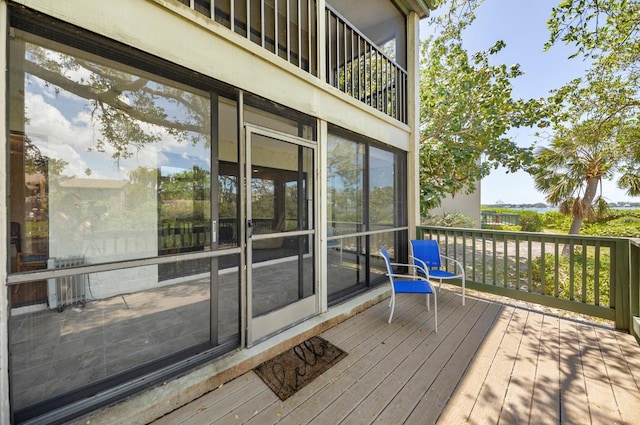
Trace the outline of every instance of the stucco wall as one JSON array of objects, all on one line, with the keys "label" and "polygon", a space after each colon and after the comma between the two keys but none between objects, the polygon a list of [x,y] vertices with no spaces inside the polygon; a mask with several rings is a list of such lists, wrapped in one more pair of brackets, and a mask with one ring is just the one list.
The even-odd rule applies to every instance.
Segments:
[{"label": "stucco wall", "polygon": [[443,201],[440,207],[431,210],[430,214],[434,216],[440,216],[447,213],[459,213],[469,217],[476,221],[476,225],[479,229],[481,225],[481,190],[479,185],[475,192],[468,194],[463,193],[455,195],[455,197],[447,196]]}]

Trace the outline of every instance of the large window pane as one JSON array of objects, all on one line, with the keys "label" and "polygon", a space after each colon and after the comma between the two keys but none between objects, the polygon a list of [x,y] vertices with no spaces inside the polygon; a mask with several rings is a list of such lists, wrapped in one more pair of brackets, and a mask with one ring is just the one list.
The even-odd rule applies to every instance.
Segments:
[{"label": "large window pane", "polygon": [[347,234],[365,230],[364,223],[363,199],[364,193],[364,145],[350,141],[335,135],[330,134],[328,139],[327,154],[327,209],[330,233],[339,234]]},{"label": "large window pane", "polygon": [[397,261],[406,255],[406,230],[395,230],[406,224],[405,192],[403,183],[406,177],[404,164],[405,156],[400,153],[377,147],[362,137],[353,136],[354,141],[340,131],[338,136],[330,133],[327,156],[327,209],[328,213],[327,246],[327,279],[329,304],[341,301],[384,281],[384,266],[379,253],[381,247],[385,246]]},{"label": "large window pane", "polygon": [[[15,420],[23,421],[77,401],[84,404],[101,403],[100,397],[116,397],[150,384],[134,378],[162,379],[192,367],[195,353],[209,359],[237,348],[240,338],[240,257],[236,250],[231,254],[194,252],[238,246],[239,187],[237,102],[223,97],[15,29],[11,33],[9,54],[9,209],[11,236],[7,243],[12,273],[70,268],[69,275],[23,283],[24,275],[10,275],[10,376]],[[185,254],[170,261],[158,256]],[[111,45],[110,55],[122,53],[117,46]],[[130,62],[143,63],[136,56]],[[135,267],[128,261],[139,260]]]},{"label": "large window pane", "polygon": [[[56,293],[60,307],[13,315],[9,323],[11,335],[11,365],[14,408],[18,409],[62,394],[71,393],[84,386],[116,377],[128,370],[166,357],[183,350],[209,343],[211,332],[211,266],[205,273],[143,290],[135,290],[116,296],[104,296],[115,291],[108,285],[134,288],[138,285],[135,278],[155,273],[156,266],[145,266],[122,271],[119,281],[108,280],[111,273],[93,273],[49,279],[47,283],[50,294]],[[238,319],[237,303],[224,302],[220,306],[220,332],[227,337],[233,327],[237,333]],[[221,273],[217,278],[219,291],[224,292],[227,300],[239,299],[237,268],[233,273]],[[191,261],[182,263],[182,268],[202,267]],[[27,287],[35,282],[18,285]]]},{"label": "large window pane", "polygon": [[394,207],[395,203],[394,182],[395,156],[393,152],[371,147],[369,151],[369,221],[371,230],[380,230],[386,228],[390,228],[394,226]]},{"label": "large window pane", "polygon": [[209,94],[37,37],[16,31],[11,43],[11,221],[16,223],[21,241],[14,271],[22,271],[20,257],[41,258],[82,257],[93,263],[204,249],[211,244],[211,177],[210,130],[211,100]]}]

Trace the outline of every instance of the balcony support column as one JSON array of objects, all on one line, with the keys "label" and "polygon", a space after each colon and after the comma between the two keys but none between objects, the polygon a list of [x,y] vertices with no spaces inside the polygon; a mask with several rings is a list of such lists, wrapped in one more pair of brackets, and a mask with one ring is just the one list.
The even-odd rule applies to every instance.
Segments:
[{"label": "balcony support column", "polygon": [[420,17],[414,12],[410,12],[407,18],[407,60],[408,80],[404,102],[399,102],[399,108],[406,107],[407,122],[411,129],[410,144],[407,161],[407,191],[407,197],[409,216],[409,238],[415,238],[415,228],[420,225],[420,197],[419,164],[420,119],[419,76],[419,66],[420,38],[419,29]]}]

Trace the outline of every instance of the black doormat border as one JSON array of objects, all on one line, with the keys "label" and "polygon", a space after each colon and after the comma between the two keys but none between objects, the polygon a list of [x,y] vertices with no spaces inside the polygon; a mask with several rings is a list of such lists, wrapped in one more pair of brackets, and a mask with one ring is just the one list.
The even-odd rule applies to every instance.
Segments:
[{"label": "black doormat border", "polygon": [[319,376],[347,355],[344,351],[321,337],[314,336],[254,368],[256,373],[281,400],[285,400]]}]

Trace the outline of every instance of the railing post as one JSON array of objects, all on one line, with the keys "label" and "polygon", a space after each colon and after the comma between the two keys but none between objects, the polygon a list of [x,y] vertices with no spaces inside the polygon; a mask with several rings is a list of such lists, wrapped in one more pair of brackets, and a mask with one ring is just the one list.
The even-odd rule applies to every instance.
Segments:
[{"label": "railing post", "polygon": [[630,293],[630,314],[631,324],[630,328],[631,332],[636,338],[636,339],[640,344],[640,240],[632,240],[630,243],[630,262],[629,273],[630,283],[629,287]]},{"label": "railing post", "polygon": [[615,246],[615,262],[613,262],[614,274],[615,279],[611,281],[615,295],[615,328],[619,330],[630,331],[631,327],[631,319],[630,276],[631,272],[630,251],[630,241],[624,240],[617,240],[613,246]]}]

